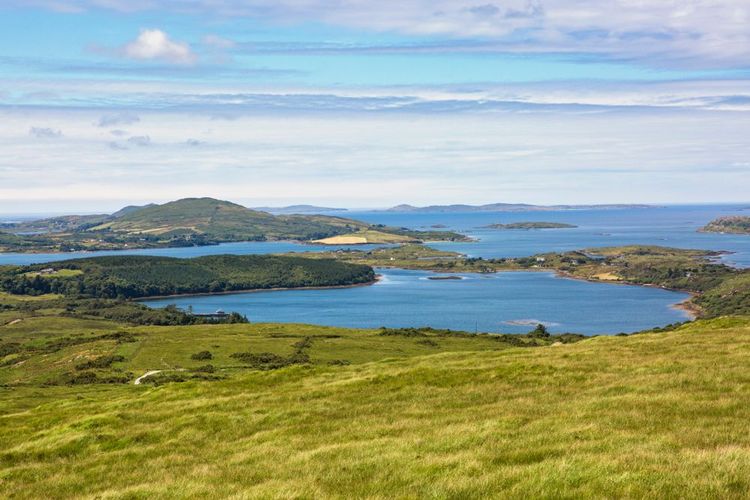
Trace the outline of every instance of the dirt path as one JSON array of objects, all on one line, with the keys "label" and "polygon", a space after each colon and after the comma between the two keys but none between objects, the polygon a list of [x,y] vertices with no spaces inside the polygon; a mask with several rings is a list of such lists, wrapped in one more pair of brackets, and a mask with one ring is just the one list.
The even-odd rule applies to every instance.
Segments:
[{"label": "dirt path", "polygon": [[161,373],[164,370],[153,370],[147,372],[141,376],[137,378],[134,382],[134,385],[140,385],[143,379],[155,374]]}]

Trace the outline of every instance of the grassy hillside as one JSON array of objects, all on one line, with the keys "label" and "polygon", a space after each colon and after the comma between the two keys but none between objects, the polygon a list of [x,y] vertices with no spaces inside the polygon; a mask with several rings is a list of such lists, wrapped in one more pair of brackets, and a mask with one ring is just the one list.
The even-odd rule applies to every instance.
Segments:
[{"label": "grassy hillside", "polygon": [[0,224],[0,230],[14,232],[34,232],[38,231],[45,232],[61,232],[75,230],[84,230],[100,224],[111,217],[106,214],[97,214],[93,215],[69,215],[15,223],[8,223]]},{"label": "grassy hillside", "polygon": [[730,216],[728,217],[721,217],[711,222],[699,230],[702,232],[728,233],[741,234],[750,234],[750,216]]},{"label": "grassy hillside", "polygon": [[[487,338],[439,337],[288,325],[246,325],[169,328],[126,328],[104,322],[74,323],[30,318],[0,328],[4,342],[21,341],[31,333],[44,346],[63,333],[88,337],[121,334],[59,349],[36,361],[0,367],[5,386],[0,386],[0,489],[10,498],[75,497],[392,497],[669,497],[692,498],[743,497],[750,489],[750,387],[746,369],[750,360],[750,319],[730,318],[701,321],[664,333],[600,338],[536,348],[515,348]],[[39,386],[39,381],[66,371],[141,375],[144,370],[174,369],[153,377],[173,375],[188,381],[163,385],[101,384]],[[287,360],[301,350],[310,360],[275,369],[264,369],[247,356],[233,357],[232,353],[273,354]],[[17,313],[2,312],[0,325]],[[208,363],[216,369],[197,371]]]},{"label": "grassy hillside", "polygon": [[368,266],[353,264],[327,259],[306,259],[301,257],[258,255],[219,255],[187,259],[147,256],[111,256],[69,260],[51,264],[0,268],[0,290],[15,294],[35,295],[57,293],[74,297],[78,296],[101,298],[135,298],[164,295],[251,290],[256,289],[351,285],[372,282],[375,276],[374,271]]},{"label": "grassy hillside", "polygon": [[157,236],[186,234],[201,234],[213,239],[233,241],[239,239],[257,240],[290,238],[309,239],[334,235],[346,230],[351,230],[367,225],[356,221],[324,217],[310,218],[303,216],[290,216],[278,217],[265,212],[255,211],[234,203],[208,198],[192,198],[147,207],[127,213],[117,219],[95,227],[94,230],[107,230],[115,232],[146,234]]},{"label": "grassy hillside", "polygon": [[[142,326],[107,320],[100,317],[73,316],[48,309],[17,309],[0,311],[0,385],[12,386],[87,385],[117,379],[117,383],[132,383],[136,377],[150,370],[164,370],[162,375],[147,379],[149,383],[158,382],[160,376],[187,380],[205,373],[198,369],[211,363],[213,377],[227,378],[253,370],[269,370],[295,365],[320,366],[366,363],[380,359],[408,357],[461,350],[500,350],[518,346],[531,347],[578,341],[585,337],[570,334],[560,335],[488,335],[429,329],[393,329],[359,330],[303,325],[275,324],[234,324],[173,326],[165,327]],[[111,363],[96,362],[112,357]],[[193,356],[207,351],[208,356]]]}]

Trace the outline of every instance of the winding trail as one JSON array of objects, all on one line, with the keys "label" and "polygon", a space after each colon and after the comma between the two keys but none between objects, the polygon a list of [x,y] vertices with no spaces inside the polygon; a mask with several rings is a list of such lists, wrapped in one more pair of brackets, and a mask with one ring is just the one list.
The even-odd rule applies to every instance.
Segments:
[{"label": "winding trail", "polygon": [[143,379],[155,374],[161,373],[164,370],[153,370],[151,371],[147,371],[146,373],[139,377],[134,381],[134,385],[140,385]]}]

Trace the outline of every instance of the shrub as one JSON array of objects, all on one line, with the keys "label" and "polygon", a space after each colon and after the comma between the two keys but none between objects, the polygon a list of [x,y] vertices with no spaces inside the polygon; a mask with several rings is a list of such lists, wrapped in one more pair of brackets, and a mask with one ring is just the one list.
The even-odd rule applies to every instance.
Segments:
[{"label": "shrub", "polygon": [[328,365],[335,366],[344,366],[349,365],[352,363],[350,361],[346,360],[332,360],[328,362]]},{"label": "shrub", "polygon": [[231,357],[239,360],[249,365],[253,368],[263,370],[273,370],[297,364],[304,364],[309,362],[309,356],[299,350],[288,357],[284,357],[273,353],[263,352],[265,353],[251,353],[249,352],[232,354]]},{"label": "shrub", "polygon": [[534,330],[529,333],[529,336],[535,338],[546,338],[550,337],[550,334],[547,329],[545,325],[542,324],[538,324]]},{"label": "shrub", "polygon": [[192,355],[191,354],[191,359],[203,361],[204,360],[211,360],[213,357],[211,352],[206,350],[198,352]]},{"label": "shrub", "polygon": [[98,376],[95,372],[89,371],[78,373],[64,373],[57,382],[52,382],[51,385],[76,385],[99,384],[127,384],[130,380],[130,375],[122,375]]},{"label": "shrub", "polygon": [[415,337],[426,337],[427,335],[418,329],[414,328],[398,328],[394,329],[382,327],[379,335],[384,336],[392,336]]},{"label": "shrub", "polygon": [[0,358],[4,357],[8,355],[17,353],[21,351],[21,344],[13,342],[0,345]]},{"label": "shrub", "polygon": [[110,367],[114,362],[120,362],[125,361],[124,357],[120,355],[108,355],[106,356],[102,356],[98,358],[88,360],[75,366],[76,370],[102,369]]}]

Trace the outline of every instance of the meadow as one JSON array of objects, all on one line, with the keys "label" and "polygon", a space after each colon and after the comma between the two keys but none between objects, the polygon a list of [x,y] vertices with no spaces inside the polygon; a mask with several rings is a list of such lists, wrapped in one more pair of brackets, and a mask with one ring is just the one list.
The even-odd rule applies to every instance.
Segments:
[{"label": "meadow", "polygon": [[[501,337],[460,335],[428,330],[354,330],[296,325],[200,325],[181,327],[128,326],[108,321],[37,315],[14,320],[19,311],[0,312],[0,338],[7,343],[34,344],[41,350],[24,362],[1,366],[0,489],[10,498],[69,497],[96,498],[215,498],[228,496],[273,498],[352,497],[481,497],[502,492],[507,497],[744,497],[750,489],[750,374],[750,317],[718,318],[631,336],[572,339],[528,335],[515,345]],[[53,383],[84,362],[108,356],[123,360],[93,371],[137,376],[148,370],[167,370],[148,384]],[[308,361],[280,366],[249,364],[235,353],[272,354],[287,360],[302,350]],[[94,339],[64,346],[60,338]],[[157,378],[170,373],[182,383]],[[199,370],[208,363],[215,368],[210,374]],[[60,349],[42,352],[51,343]]]}]

